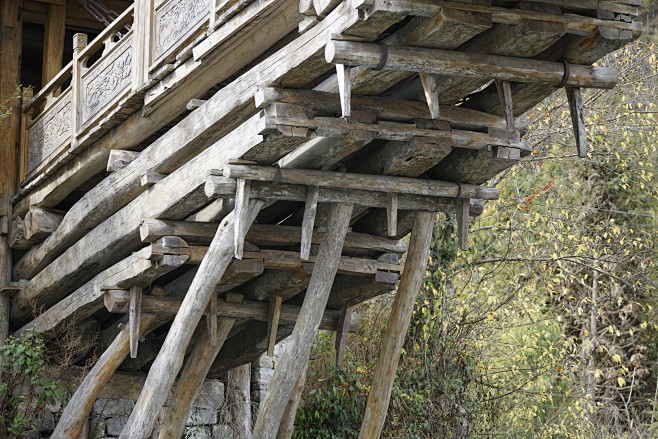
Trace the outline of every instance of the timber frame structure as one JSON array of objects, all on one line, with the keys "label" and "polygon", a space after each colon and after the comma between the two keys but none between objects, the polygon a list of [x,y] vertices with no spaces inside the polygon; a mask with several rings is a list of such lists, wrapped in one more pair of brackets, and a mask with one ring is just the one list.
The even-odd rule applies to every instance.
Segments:
[{"label": "timber frame structure", "polygon": [[[52,438],[80,438],[93,404],[117,371],[130,372],[141,384],[139,398],[120,439],[177,438],[182,434],[194,394],[205,377],[214,377],[251,361],[283,338],[290,338],[250,434],[255,439],[289,439],[313,339],[318,328],[336,330],[337,363],[341,365],[347,333],[359,324],[352,306],[398,287],[359,438],[380,437],[401,347],[424,271],[437,212],[455,217],[461,249],[467,249],[469,218],[481,214],[485,202],[499,197],[498,189],[482,185],[532,152],[533,144],[524,138],[529,122],[521,115],[558,89],[566,87],[578,156],[588,155],[581,88],[614,88],[618,77],[615,69],[590,65],[640,36],[639,0],[140,0],[112,0],[117,17],[91,39],[81,32],[74,35],[70,62],[63,67],[64,35],[76,26],[66,12],[74,0],[3,0],[0,9],[2,69],[0,97],[10,96],[21,80],[22,22],[44,10],[43,86],[34,94],[27,88],[11,116],[2,120],[0,224],[0,308],[9,318],[1,332],[19,335],[36,328],[51,340],[66,326],[92,327],[99,332],[98,359],[68,402]],[[169,397],[177,404],[163,407]]]}]

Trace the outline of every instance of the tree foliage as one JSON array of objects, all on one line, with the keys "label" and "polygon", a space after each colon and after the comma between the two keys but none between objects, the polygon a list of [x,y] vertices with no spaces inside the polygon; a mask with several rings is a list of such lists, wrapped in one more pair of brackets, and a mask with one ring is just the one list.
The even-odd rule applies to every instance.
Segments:
[{"label": "tree foliage", "polygon": [[[383,438],[460,438],[484,436],[534,438],[633,438],[656,437],[657,348],[658,248],[658,125],[658,46],[653,38],[645,37],[602,61],[619,67],[622,81],[614,91],[592,91],[584,94],[590,154],[585,160],[577,158],[565,93],[558,92],[529,114],[536,150],[519,164],[491,181],[502,190],[501,200],[488,205],[483,215],[471,224],[470,251],[458,252],[452,218],[438,220],[424,287],[419,295],[397,376]],[[330,369],[331,351],[325,343],[311,369],[321,381],[309,380],[308,390],[313,393],[298,413],[298,421],[309,420],[314,412],[322,414],[330,401],[333,412],[349,425],[358,426],[362,415],[352,409],[366,399],[368,387],[351,383],[369,383],[390,303],[388,295],[362,307],[365,325],[351,340],[348,367],[340,372]],[[333,437],[308,435],[307,423],[302,422],[294,437]],[[334,397],[326,390],[337,388],[341,391]],[[321,423],[326,431],[331,431],[331,423]]]}]

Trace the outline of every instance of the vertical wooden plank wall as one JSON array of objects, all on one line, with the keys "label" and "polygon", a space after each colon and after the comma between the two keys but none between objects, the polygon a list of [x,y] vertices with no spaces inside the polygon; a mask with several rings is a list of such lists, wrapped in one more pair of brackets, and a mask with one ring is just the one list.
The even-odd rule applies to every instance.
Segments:
[{"label": "vertical wooden plank wall", "polygon": [[[20,82],[20,63],[22,28],[19,8],[21,0],[1,0],[0,5],[0,69],[2,69],[0,76],[0,102],[14,94]],[[16,188],[17,164],[17,159],[21,110],[20,102],[17,100],[10,103],[12,115],[0,120],[0,220],[5,216],[5,221],[10,222],[11,216],[11,200]],[[0,288],[8,284],[11,279],[11,256],[6,234],[0,233]],[[0,293],[0,344],[4,344],[5,338],[8,331],[7,317],[9,302],[8,293]]]}]

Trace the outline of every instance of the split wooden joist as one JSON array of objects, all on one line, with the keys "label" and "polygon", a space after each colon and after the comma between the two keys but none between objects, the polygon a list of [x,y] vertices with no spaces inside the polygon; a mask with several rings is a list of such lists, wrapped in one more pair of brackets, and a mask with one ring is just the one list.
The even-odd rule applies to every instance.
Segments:
[{"label": "split wooden joist", "polygon": [[[149,374],[121,438],[178,437],[183,429],[193,395],[206,376],[217,377],[256,358],[286,336],[291,340],[278,365],[253,429],[253,439],[290,438],[313,337],[318,329],[336,331],[336,364],[340,367],[359,319],[352,307],[370,298],[398,289],[359,437],[376,439],[382,427],[400,348],[424,267],[435,217],[444,214],[455,222],[459,247],[467,250],[469,222],[501,195],[486,182],[533,152],[524,113],[556,90],[565,89],[574,131],[573,148],[579,157],[587,157],[586,88],[614,88],[617,70],[591,64],[640,36],[639,0],[420,1],[392,0],[289,0],[180,2],[138,0],[93,40],[76,34],[73,61],[58,71],[61,46],[51,44],[42,89],[31,98],[28,91],[15,125],[21,132],[20,151],[3,152],[3,157],[21,157],[23,179],[12,201],[0,206],[0,256],[14,260],[0,297],[9,304],[9,331],[19,336],[33,327],[52,339],[67,326],[99,327],[101,356],[70,401],[55,432],[57,437],[77,439],[94,401],[116,372],[139,371]],[[178,407],[162,407],[168,394],[180,400]],[[155,417],[168,419],[154,433]]]}]

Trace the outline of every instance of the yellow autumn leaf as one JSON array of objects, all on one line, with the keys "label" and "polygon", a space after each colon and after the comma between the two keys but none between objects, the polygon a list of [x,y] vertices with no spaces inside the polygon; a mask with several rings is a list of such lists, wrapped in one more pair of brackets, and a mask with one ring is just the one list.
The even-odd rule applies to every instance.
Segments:
[{"label": "yellow autumn leaf", "polygon": [[613,354],[611,357],[613,361],[620,364],[622,363],[622,359],[621,358],[618,354]]},{"label": "yellow autumn leaf", "polygon": [[618,377],[617,380],[619,387],[624,387],[626,384],[626,382],[624,378],[622,377]]}]

